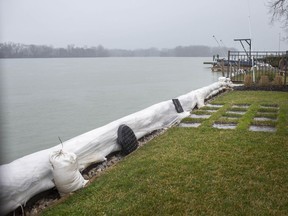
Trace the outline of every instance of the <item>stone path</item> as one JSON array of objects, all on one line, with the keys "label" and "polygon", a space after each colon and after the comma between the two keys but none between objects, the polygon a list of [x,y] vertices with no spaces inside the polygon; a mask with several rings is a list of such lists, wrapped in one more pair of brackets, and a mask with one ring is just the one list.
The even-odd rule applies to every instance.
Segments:
[{"label": "stone path", "polygon": [[[276,132],[276,128],[275,126],[277,122],[279,110],[279,106],[276,104],[265,104],[258,106],[257,111],[253,118],[251,122],[252,122],[248,129],[250,131]],[[234,104],[229,106],[223,114],[216,120],[214,122],[211,126],[218,129],[236,129],[239,121],[251,108],[251,104]],[[216,104],[208,103],[203,108],[193,110],[190,116],[184,120],[179,124],[179,127],[192,127],[196,128],[201,126],[204,122],[211,118],[211,116],[216,115],[219,111],[225,104]]]}]

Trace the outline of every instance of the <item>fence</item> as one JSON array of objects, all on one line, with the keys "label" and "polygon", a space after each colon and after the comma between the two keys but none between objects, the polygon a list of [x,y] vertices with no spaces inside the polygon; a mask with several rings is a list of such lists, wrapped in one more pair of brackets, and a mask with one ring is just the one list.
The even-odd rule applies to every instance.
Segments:
[{"label": "fence", "polygon": [[264,75],[271,82],[276,80],[274,79],[278,79],[278,86],[280,79],[282,84],[287,85],[287,78],[286,80],[287,73],[288,55],[288,51],[277,52],[261,51],[248,51],[250,52],[242,51],[228,51],[228,58],[227,62],[225,62],[227,77],[231,78],[232,82],[244,82],[245,75],[251,75],[253,82],[259,82]]}]

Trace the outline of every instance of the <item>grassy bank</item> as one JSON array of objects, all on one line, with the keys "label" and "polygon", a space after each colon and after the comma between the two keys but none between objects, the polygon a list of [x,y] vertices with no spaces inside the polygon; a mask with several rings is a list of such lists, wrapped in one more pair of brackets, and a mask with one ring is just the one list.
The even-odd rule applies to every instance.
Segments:
[{"label": "grassy bank", "polygon": [[[115,166],[111,168],[98,178],[88,187],[77,192],[57,205],[44,211],[42,215],[288,215],[288,94],[281,92],[233,91],[217,98],[211,103],[222,104],[209,118],[201,121],[201,125],[197,128],[184,128],[176,127],[169,129],[166,133],[155,139],[127,157]],[[254,132],[248,130],[250,125],[255,123],[254,117],[263,111],[262,105],[269,105],[271,109],[277,109],[276,115],[277,119],[273,124],[276,128],[276,132]],[[240,104],[249,105],[245,113],[235,120],[237,127],[233,130],[225,130],[211,127],[217,121],[227,121],[227,111]]]}]

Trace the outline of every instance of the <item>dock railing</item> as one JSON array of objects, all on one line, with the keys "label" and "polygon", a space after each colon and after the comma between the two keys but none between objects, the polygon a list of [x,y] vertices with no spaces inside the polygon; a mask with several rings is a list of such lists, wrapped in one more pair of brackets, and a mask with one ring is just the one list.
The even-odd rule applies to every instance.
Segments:
[{"label": "dock railing", "polygon": [[227,68],[226,73],[226,77],[230,78],[232,82],[241,83],[245,82],[245,77],[250,77],[254,83],[259,83],[264,77],[268,78],[270,83],[273,83],[279,85],[287,85],[287,77],[288,51],[253,51],[249,52],[239,51],[228,51],[228,60],[226,66]]}]

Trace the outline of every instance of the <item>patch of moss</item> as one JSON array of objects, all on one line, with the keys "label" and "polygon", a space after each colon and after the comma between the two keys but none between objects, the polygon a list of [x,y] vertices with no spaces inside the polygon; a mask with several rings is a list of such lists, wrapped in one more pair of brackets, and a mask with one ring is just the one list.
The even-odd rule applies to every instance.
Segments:
[{"label": "patch of moss", "polygon": [[219,110],[220,107],[210,106],[203,106],[205,107],[201,107],[200,110]]},{"label": "patch of moss", "polygon": [[201,123],[206,119],[196,118],[187,117],[181,120],[183,121],[180,122],[185,123]]},{"label": "patch of moss", "polygon": [[223,115],[221,116],[226,117],[239,118],[241,118],[243,115],[235,113],[223,113]]},{"label": "patch of moss", "polygon": [[252,125],[259,126],[269,126],[276,127],[277,123],[276,121],[261,121],[253,120],[252,123]]},{"label": "patch of moss", "polygon": [[273,119],[277,119],[277,115],[278,117],[277,113],[256,113],[255,116],[256,117],[262,118],[261,117]]},{"label": "patch of moss", "polygon": [[192,111],[193,114],[198,115],[211,115],[211,112],[210,112],[206,110],[203,110],[200,109]]},{"label": "patch of moss", "polygon": [[278,109],[276,108],[270,108],[264,107],[260,107],[258,110],[258,112],[267,113],[265,112],[270,113],[277,113],[278,111]]},{"label": "patch of moss", "polygon": [[247,108],[243,107],[232,107],[228,109],[228,111],[232,111],[237,112],[237,111],[242,112],[246,112],[247,110]]},{"label": "patch of moss", "polygon": [[215,123],[220,124],[237,124],[239,121],[239,119],[234,119],[222,117],[220,118],[219,119],[215,121]]}]

